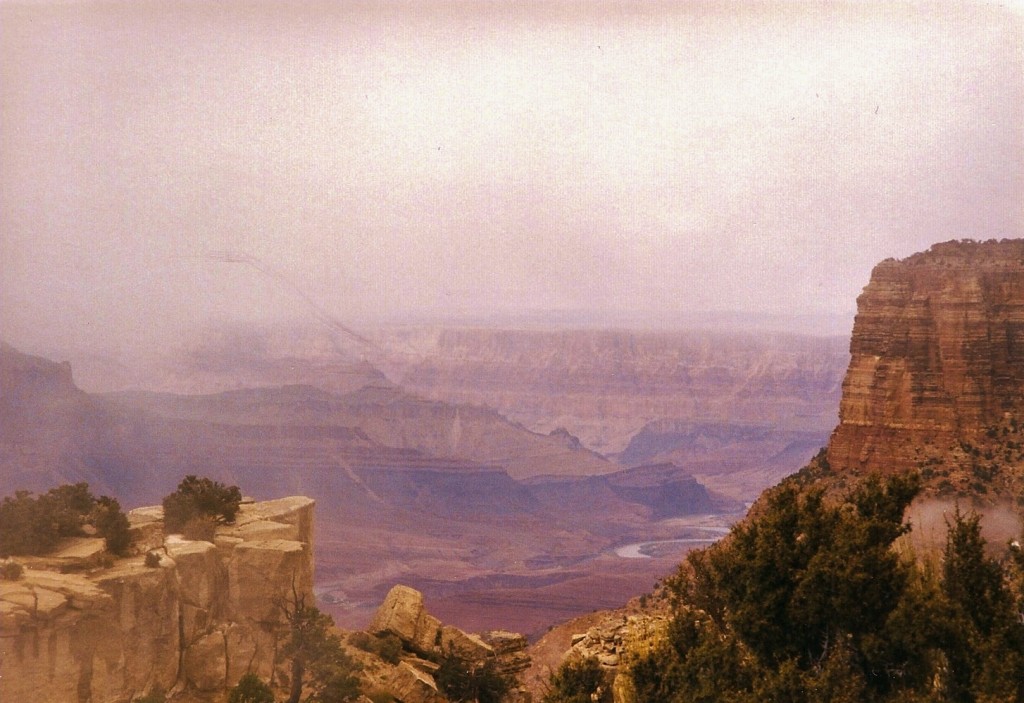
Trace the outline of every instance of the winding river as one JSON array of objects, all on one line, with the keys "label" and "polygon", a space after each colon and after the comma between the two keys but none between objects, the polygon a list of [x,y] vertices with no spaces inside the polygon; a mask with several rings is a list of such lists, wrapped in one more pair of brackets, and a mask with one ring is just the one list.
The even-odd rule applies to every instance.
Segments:
[{"label": "winding river", "polygon": [[613,551],[618,557],[635,559],[652,558],[650,554],[644,552],[661,545],[688,544],[707,544],[715,542],[723,535],[731,530],[727,527],[701,527],[693,529],[704,532],[711,533],[711,535],[704,537],[646,541],[629,544],[617,548]]}]

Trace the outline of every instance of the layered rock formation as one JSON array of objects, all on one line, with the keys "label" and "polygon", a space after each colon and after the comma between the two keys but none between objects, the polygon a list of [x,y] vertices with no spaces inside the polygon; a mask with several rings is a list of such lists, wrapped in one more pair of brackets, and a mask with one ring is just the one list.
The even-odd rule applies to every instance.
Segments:
[{"label": "layered rock formation", "polygon": [[[525,652],[527,645],[525,636],[505,631],[491,631],[478,636],[444,623],[426,611],[422,594],[415,589],[402,585],[395,585],[389,592],[375,615],[370,631],[378,634],[395,636],[412,656],[408,656],[389,672],[386,681],[387,689],[402,703],[443,703],[444,699],[439,693],[433,675],[437,670],[436,660],[454,654],[470,662],[480,664],[490,661],[494,663],[498,671],[508,675],[516,675],[530,667],[530,658]],[[509,692],[505,701],[528,701],[529,697],[520,690]]]},{"label": "layered rock formation", "polygon": [[[580,330],[529,330],[409,327],[379,330],[374,337],[385,357],[377,363],[402,387],[423,396],[449,402],[486,405],[538,432],[568,430],[587,446],[608,456],[625,450],[632,436],[647,423],[668,419],[679,422],[745,426],[769,426],[783,430],[816,431],[820,448],[834,424],[842,376],[848,360],[845,339],[766,333],[692,331]],[[664,460],[660,456],[632,454],[628,464]]]},{"label": "layered rock formation", "polygon": [[[924,468],[927,477],[946,477],[951,488],[965,488],[972,475],[991,483],[1007,464],[1019,462],[1020,456],[1002,456],[1008,438],[1014,439],[1024,415],[1024,239],[984,242],[947,242],[903,260],[886,260],[876,266],[860,298],[850,347],[852,359],[844,382],[839,424],[832,436],[827,456],[831,469],[840,472],[892,471]],[[1000,440],[1000,457],[985,448],[988,438]]]},{"label": "layered rock formation", "polygon": [[184,540],[174,535],[164,537],[155,518],[160,509],[144,509],[130,516],[141,546],[159,555],[159,565],[147,567],[144,555],[119,560],[112,565],[70,574],[29,567],[18,581],[0,581],[0,700],[46,702],[127,701],[156,688],[220,692],[251,670],[267,680],[274,676],[280,664],[278,650],[286,629],[281,605],[292,593],[312,599],[312,558],[313,500],[301,496],[243,506],[234,525],[219,529],[214,543]]}]

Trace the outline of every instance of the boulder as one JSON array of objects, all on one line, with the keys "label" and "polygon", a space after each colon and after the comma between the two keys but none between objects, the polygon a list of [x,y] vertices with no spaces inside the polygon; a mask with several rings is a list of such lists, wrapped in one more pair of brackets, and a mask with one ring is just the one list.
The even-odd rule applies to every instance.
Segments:
[{"label": "boulder", "polygon": [[446,625],[426,611],[421,592],[403,585],[395,585],[388,594],[376,613],[370,628],[375,633],[390,633],[398,637],[409,648],[420,653],[445,652],[451,649],[470,659],[482,659],[494,655],[493,648],[476,635],[467,633],[458,628]]},{"label": "boulder", "polygon": [[378,609],[369,629],[376,633],[390,633],[396,636],[412,649],[422,652],[434,651],[442,642],[442,624],[438,619],[428,614],[424,606],[422,593],[414,589],[403,585],[396,585],[391,589]]},{"label": "boulder", "polygon": [[501,672],[508,675],[514,675],[526,670],[531,666],[532,661],[530,655],[526,653],[528,646],[526,637],[518,633],[498,630],[482,633],[481,639],[492,648],[497,658],[498,667]]},{"label": "boulder", "polygon": [[466,658],[474,660],[481,660],[495,655],[494,650],[477,635],[467,633],[456,627],[444,625],[441,628],[441,639],[440,648],[442,652],[454,651]]},{"label": "boulder", "polygon": [[445,703],[446,699],[439,693],[435,682],[432,677],[403,661],[391,670],[385,681],[385,687],[395,698],[403,703]]}]

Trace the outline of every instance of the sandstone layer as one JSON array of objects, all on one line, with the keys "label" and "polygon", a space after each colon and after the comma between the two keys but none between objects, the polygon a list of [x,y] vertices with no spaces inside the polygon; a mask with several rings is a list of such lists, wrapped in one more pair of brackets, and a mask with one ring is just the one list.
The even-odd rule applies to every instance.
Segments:
[{"label": "sandstone layer", "polygon": [[827,457],[833,471],[857,473],[922,469],[927,477],[946,478],[948,487],[960,489],[975,476],[978,489],[986,482],[1000,484],[999,474],[1020,461],[1020,456],[996,456],[985,446],[990,439],[1012,444],[1024,418],[1024,371],[1024,239],[982,242],[947,242],[903,260],[886,260],[877,265],[858,302],[858,311],[852,335],[850,365],[844,381],[839,423],[830,440]]},{"label": "sandstone layer", "polygon": [[[160,509],[143,509],[130,516],[141,547],[156,552],[160,564],[147,567],[145,554],[118,560],[110,566],[96,568],[83,561],[78,574],[29,567],[19,581],[0,581],[0,701],[124,703],[157,688],[211,692],[224,691],[250,670],[265,679],[274,678],[280,665],[278,650],[286,625],[280,606],[293,592],[312,600],[312,526],[314,502],[310,498],[294,497],[243,506],[234,525],[219,529],[214,542],[185,540],[175,535],[164,536],[155,518]],[[75,568],[63,561],[60,568]]]}]

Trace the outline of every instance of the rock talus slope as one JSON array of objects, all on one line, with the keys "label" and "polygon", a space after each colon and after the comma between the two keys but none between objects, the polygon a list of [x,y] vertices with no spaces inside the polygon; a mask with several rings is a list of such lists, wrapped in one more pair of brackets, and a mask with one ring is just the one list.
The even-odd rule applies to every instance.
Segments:
[{"label": "rock talus slope", "polygon": [[827,459],[834,470],[862,473],[874,470],[891,471],[920,468],[947,462],[962,452],[966,460],[985,434],[1016,432],[1024,414],[1024,262],[1024,240],[946,242],[903,260],[886,260],[877,265],[859,300],[851,343],[851,362],[843,384],[839,423],[830,440]]},{"label": "rock talus slope", "polygon": [[154,528],[156,509],[144,509],[132,516],[133,528],[160,557],[159,566],[147,568],[142,555],[119,560],[111,566],[72,574],[30,567],[18,581],[0,581],[0,700],[62,703],[130,700],[156,688],[216,692],[232,686],[249,670],[268,680],[280,666],[278,650],[286,625],[279,603],[294,592],[312,601],[312,524],[314,503],[310,498],[295,497],[243,506],[235,525],[219,529],[214,543],[161,536]]}]

